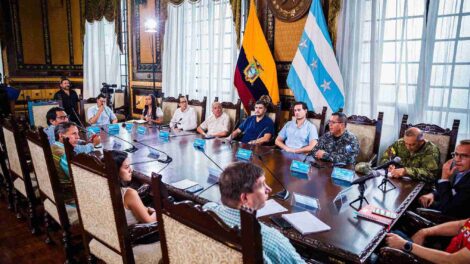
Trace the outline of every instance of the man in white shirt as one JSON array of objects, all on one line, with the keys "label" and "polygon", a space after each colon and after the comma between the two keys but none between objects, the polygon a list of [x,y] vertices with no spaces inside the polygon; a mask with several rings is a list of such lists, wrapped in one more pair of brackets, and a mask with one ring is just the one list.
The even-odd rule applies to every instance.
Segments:
[{"label": "man in white shirt", "polygon": [[230,123],[229,116],[223,112],[222,106],[220,102],[214,102],[212,105],[212,115],[208,118],[197,128],[197,132],[207,137],[226,137],[229,131],[230,127]]},{"label": "man in white shirt", "polygon": [[197,125],[197,116],[195,110],[191,107],[188,106],[188,99],[184,96],[179,96],[179,108],[177,108],[170,122],[170,127],[178,132],[184,130],[182,131],[192,130],[196,129]]},{"label": "man in white shirt", "polygon": [[102,125],[106,125],[112,123],[117,123],[117,118],[111,109],[107,106],[106,105],[106,98],[103,94],[99,94],[97,97],[97,105],[90,107],[87,112],[87,119],[89,124]]}]

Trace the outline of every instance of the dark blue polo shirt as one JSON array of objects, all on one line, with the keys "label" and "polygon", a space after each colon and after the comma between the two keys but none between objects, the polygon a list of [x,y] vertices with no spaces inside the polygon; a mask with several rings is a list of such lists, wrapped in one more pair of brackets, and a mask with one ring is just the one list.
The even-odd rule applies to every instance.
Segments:
[{"label": "dark blue polo shirt", "polygon": [[244,134],[241,140],[243,143],[247,143],[252,140],[263,137],[267,132],[273,136],[274,136],[274,123],[270,118],[265,115],[259,122],[256,122],[256,116],[254,115],[247,118],[239,127],[239,128]]}]

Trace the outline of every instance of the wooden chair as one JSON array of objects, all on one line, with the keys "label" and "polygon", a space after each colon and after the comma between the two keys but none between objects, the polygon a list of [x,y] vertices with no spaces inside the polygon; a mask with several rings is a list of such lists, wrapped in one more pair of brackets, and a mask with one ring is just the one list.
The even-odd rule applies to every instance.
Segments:
[{"label": "wooden chair", "polygon": [[21,195],[27,200],[27,209],[25,213],[28,218],[28,223],[32,234],[36,234],[39,230],[37,224],[36,207],[38,204],[39,192],[37,186],[37,181],[35,175],[30,170],[27,161],[28,146],[25,139],[26,125],[11,117],[10,119],[6,119],[3,125],[3,133],[5,140],[8,157],[9,170],[13,185],[14,191],[15,209],[18,218],[21,218],[22,212],[20,204]]},{"label": "wooden chair", "polygon": [[[14,209],[13,184],[9,171],[8,157],[7,154],[5,141],[3,133],[3,125],[4,119],[2,118],[1,117],[0,124],[2,127],[0,130],[0,172],[2,175],[1,183],[0,187],[4,189],[5,189],[6,194],[8,203],[8,207],[9,211]],[[0,196],[2,196],[1,191],[0,189]]]},{"label": "wooden chair", "polygon": [[163,97],[162,102],[162,110],[164,114],[163,121],[164,124],[168,124],[173,116],[174,113],[178,107],[179,101],[179,99],[174,97]]},{"label": "wooden chair", "polygon": [[383,112],[379,112],[377,119],[372,120],[367,117],[363,116],[353,115],[348,117],[347,130],[354,134],[357,138],[359,142],[360,150],[355,162],[367,162],[372,161],[372,165],[376,165],[377,161],[379,148],[380,144],[381,132],[383,121]]},{"label": "wooden chair", "polygon": [[152,172],[152,188],[154,195],[155,207],[159,224],[159,231],[163,256],[163,263],[263,263],[262,249],[260,227],[254,213],[243,210],[245,209],[240,210],[241,224],[241,230],[237,227],[231,228],[224,223],[214,212],[203,210],[200,205],[196,205],[189,201],[185,201],[176,203],[169,196],[166,188],[161,181],[161,176]]},{"label": "wooden chair", "polygon": [[[199,126],[205,120],[207,104],[207,98],[205,95],[202,101],[200,101],[196,99],[188,100],[188,105],[194,108],[195,111],[197,116],[197,126]],[[186,96],[187,98],[189,97],[187,96]]]},{"label": "wooden chair", "polygon": [[124,90],[115,90],[114,93],[113,98],[114,104],[114,111],[119,122],[122,122],[126,120],[128,109],[128,107],[126,107],[125,100],[125,94]]},{"label": "wooden chair", "polygon": [[[326,118],[327,108],[328,107],[324,106],[321,113],[316,113],[313,111],[308,111],[307,114],[306,118],[313,124],[314,124],[317,129],[318,135],[319,136],[323,135],[325,132],[325,126]],[[290,110],[290,115],[289,119],[294,120],[293,105]]]},{"label": "wooden chair", "polygon": [[97,101],[96,98],[90,98],[88,99],[84,99],[80,100],[80,109],[79,113],[82,124],[84,125],[88,124],[88,120],[87,113],[88,109],[93,106],[96,105]]},{"label": "wooden chair", "polygon": [[403,137],[406,130],[411,127],[416,127],[420,129],[424,132],[424,138],[428,140],[437,145],[440,151],[440,163],[442,164],[447,160],[451,159],[451,154],[454,150],[456,146],[457,137],[459,128],[460,120],[454,120],[453,124],[451,129],[445,129],[433,124],[429,124],[421,123],[412,125],[408,123],[408,115],[404,114],[402,120],[400,128],[399,139]]},{"label": "wooden chair", "polygon": [[31,127],[37,127],[39,126],[46,127],[48,126],[47,122],[46,115],[49,110],[50,109],[54,107],[61,107],[63,102],[59,101],[40,102],[36,102],[28,101],[28,110],[29,122]]},{"label": "wooden chair", "polygon": [[[280,103],[276,105],[275,105],[271,103],[268,107],[266,114],[269,118],[271,118],[274,123],[274,130],[276,134],[279,130],[279,126],[281,114],[281,107]],[[250,111],[250,115],[253,115],[254,113],[255,102],[251,101],[249,107]],[[275,138],[275,135],[273,135],[273,138]]]},{"label": "wooden chair", "polygon": [[[104,150],[104,162],[100,161],[97,157],[85,154],[79,154],[69,160],[70,173],[74,187],[77,201],[77,209],[82,229],[83,241],[90,262],[94,262],[95,257],[107,263],[158,263],[161,258],[161,250],[159,242],[155,243],[131,247],[120,187],[118,180],[118,169],[116,168],[110,151]],[[71,147],[66,139],[66,143]]]},{"label": "wooden chair", "polygon": [[71,242],[71,232],[70,230],[72,225],[78,225],[78,216],[76,208],[72,206],[67,206],[64,201],[64,195],[57,173],[47,135],[44,132],[42,127],[39,127],[36,131],[29,131],[26,133],[34,170],[38,183],[41,199],[43,203],[45,212],[44,217],[46,236],[45,242],[49,244],[52,242],[49,232],[49,215],[57,223],[59,224],[63,231],[61,240],[63,244],[67,262],[73,262],[73,254]]},{"label": "wooden chair", "polygon": [[[224,112],[229,116],[230,122],[230,131],[232,131],[238,126],[240,122],[241,112],[241,101],[239,98],[236,104],[234,104],[231,102],[221,102],[222,107],[223,111]],[[215,98],[214,102],[218,102],[218,97],[215,97]]]}]

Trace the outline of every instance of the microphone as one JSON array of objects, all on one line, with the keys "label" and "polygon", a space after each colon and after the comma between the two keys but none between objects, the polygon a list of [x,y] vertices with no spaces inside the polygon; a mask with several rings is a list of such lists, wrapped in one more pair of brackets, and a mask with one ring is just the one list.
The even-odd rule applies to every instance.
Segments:
[{"label": "microphone", "polygon": [[135,139],[133,139],[133,142],[140,144],[146,147],[154,150],[164,154],[165,156],[166,154],[166,160],[160,160],[158,159],[156,160],[162,163],[168,163],[172,162],[172,158],[165,152],[156,148],[141,142]]},{"label": "microphone", "polygon": [[111,134],[104,129],[104,127],[100,127],[101,131],[102,131],[108,135],[112,137],[116,138],[122,141],[131,145],[133,147],[126,152],[128,152],[132,153],[137,151],[139,149],[136,147],[130,142],[122,138],[115,135]]},{"label": "microphone", "polygon": [[[85,127],[81,121],[79,117],[74,108],[73,106],[72,109],[71,107],[73,113],[77,119],[80,124],[81,128],[83,129]],[[61,97],[60,94],[59,96]]]},{"label": "microphone", "polygon": [[[263,133],[268,127],[266,126],[258,135],[256,139],[254,140],[255,142],[260,138]],[[253,147],[255,144],[252,144]]]},{"label": "microphone", "polygon": [[369,180],[373,178],[379,177],[381,175],[379,171],[373,170],[368,175],[361,177],[357,179],[350,183],[353,185],[358,184],[362,184]]},{"label": "microphone", "polygon": [[254,153],[256,157],[260,160],[262,165],[270,174],[282,187],[284,190],[274,195],[274,196],[279,198],[283,200],[285,200],[291,195],[285,186],[274,174],[266,165],[261,155]]},{"label": "microphone", "polygon": [[183,118],[181,117],[176,123],[175,121],[173,128],[177,128],[177,125],[181,123],[179,122],[181,122]]},{"label": "microphone", "polygon": [[213,160],[213,159],[208,156],[203,147],[197,146],[194,147],[204,154],[204,156],[208,159],[214,164],[222,171],[224,170]]},{"label": "microphone", "polygon": [[391,165],[400,165],[401,161],[401,158],[397,156],[396,157],[380,166],[378,166],[372,169],[376,170],[385,169],[385,170]]}]

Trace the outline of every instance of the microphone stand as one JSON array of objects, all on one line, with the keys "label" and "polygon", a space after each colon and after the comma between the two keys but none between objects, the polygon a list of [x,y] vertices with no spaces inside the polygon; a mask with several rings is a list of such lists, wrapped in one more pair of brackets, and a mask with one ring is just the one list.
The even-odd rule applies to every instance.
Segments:
[{"label": "microphone stand", "polygon": [[[357,211],[359,211],[362,207],[363,201],[365,201],[368,205],[369,203],[367,199],[366,199],[364,195],[365,189],[365,181],[361,182],[360,181],[358,188],[360,193],[358,198],[353,201],[350,203],[349,204],[351,207]],[[357,208],[352,205],[359,201],[359,207],[357,207]]]},{"label": "microphone stand", "polygon": [[107,134],[107,135],[118,139],[122,141],[131,145],[133,147],[129,149],[124,150],[127,152],[132,153],[133,153],[137,151],[139,149],[136,147],[130,142],[122,138],[115,135],[111,134],[108,132],[102,127],[100,127],[101,131],[102,131]]},{"label": "microphone stand", "polygon": [[[385,193],[392,190],[398,188],[393,184],[394,183],[390,181],[388,177],[388,171],[384,169],[385,171],[384,179],[383,177],[381,184],[377,187],[384,193]],[[392,187],[389,189],[387,189],[387,183],[389,183]]]},{"label": "microphone stand", "polygon": [[140,144],[144,146],[152,149],[159,152],[164,154],[165,156],[166,154],[166,160],[160,160],[158,159],[156,160],[162,163],[168,163],[172,162],[172,158],[165,152],[151,146],[136,140],[137,139],[132,140],[136,143]]}]

